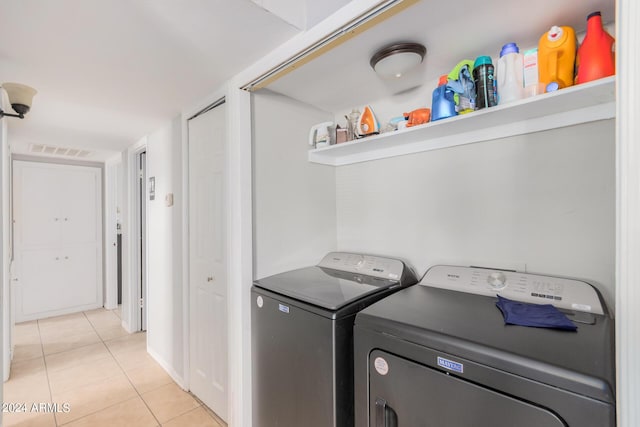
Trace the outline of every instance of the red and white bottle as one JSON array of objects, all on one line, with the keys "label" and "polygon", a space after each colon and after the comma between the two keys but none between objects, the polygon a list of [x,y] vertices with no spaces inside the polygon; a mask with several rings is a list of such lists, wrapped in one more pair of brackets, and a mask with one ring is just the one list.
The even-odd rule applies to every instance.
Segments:
[{"label": "red and white bottle", "polygon": [[603,29],[601,14],[599,11],[590,14],[587,18],[587,30],[586,35],[577,53],[576,63],[577,67],[576,84],[589,82],[595,80],[615,74],[615,60],[614,47],[615,39]]}]

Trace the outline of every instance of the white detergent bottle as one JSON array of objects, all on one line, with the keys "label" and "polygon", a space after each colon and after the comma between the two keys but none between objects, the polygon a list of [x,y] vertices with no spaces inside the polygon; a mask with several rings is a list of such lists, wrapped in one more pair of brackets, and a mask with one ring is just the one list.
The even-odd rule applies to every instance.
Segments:
[{"label": "white detergent bottle", "polygon": [[504,104],[525,98],[525,94],[523,80],[523,56],[520,52],[516,43],[508,43],[503,46],[498,60],[496,72],[497,76],[498,104]]}]

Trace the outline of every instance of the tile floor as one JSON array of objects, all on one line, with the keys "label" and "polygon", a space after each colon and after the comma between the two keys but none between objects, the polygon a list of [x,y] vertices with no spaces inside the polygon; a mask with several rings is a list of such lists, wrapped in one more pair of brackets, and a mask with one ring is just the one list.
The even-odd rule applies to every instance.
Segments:
[{"label": "tile floor", "polygon": [[[4,404],[18,404],[18,409],[26,407],[26,413],[4,412],[2,426],[33,426],[130,426],[134,427],[157,426],[179,426],[226,427],[225,423],[220,420],[194,396],[182,390],[146,351],[146,333],[128,334],[121,326],[118,310],[100,309],[18,324],[15,329],[15,347],[10,379],[4,385]],[[70,410],[65,411],[67,403]]]}]

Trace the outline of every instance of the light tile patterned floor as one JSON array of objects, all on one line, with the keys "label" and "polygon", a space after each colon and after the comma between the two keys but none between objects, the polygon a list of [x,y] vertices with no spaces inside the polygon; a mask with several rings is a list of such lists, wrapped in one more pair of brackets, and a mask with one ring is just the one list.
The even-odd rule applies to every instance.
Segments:
[{"label": "light tile patterned floor", "polygon": [[[195,397],[181,389],[147,352],[145,333],[129,334],[122,328],[118,310],[100,309],[19,324],[15,328],[15,350],[10,379],[4,385],[4,401],[27,409],[22,413],[4,413],[2,425],[26,427],[73,426],[121,426],[125,427],[172,426],[227,427],[224,423]],[[64,404],[69,404],[69,411],[65,411]]]}]

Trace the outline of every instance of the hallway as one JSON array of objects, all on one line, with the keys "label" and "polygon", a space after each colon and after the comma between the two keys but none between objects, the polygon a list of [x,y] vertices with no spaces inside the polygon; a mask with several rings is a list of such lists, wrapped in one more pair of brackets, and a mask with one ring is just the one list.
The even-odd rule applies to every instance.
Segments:
[{"label": "hallway", "polygon": [[141,426],[200,426],[221,427],[226,425],[195,397],[183,391],[146,351],[146,333],[128,334],[121,326],[118,310],[97,309],[90,311],[17,324],[15,328],[15,352],[12,364],[10,380],[4,384],[4,401],[3,426],[10,426]]}]

